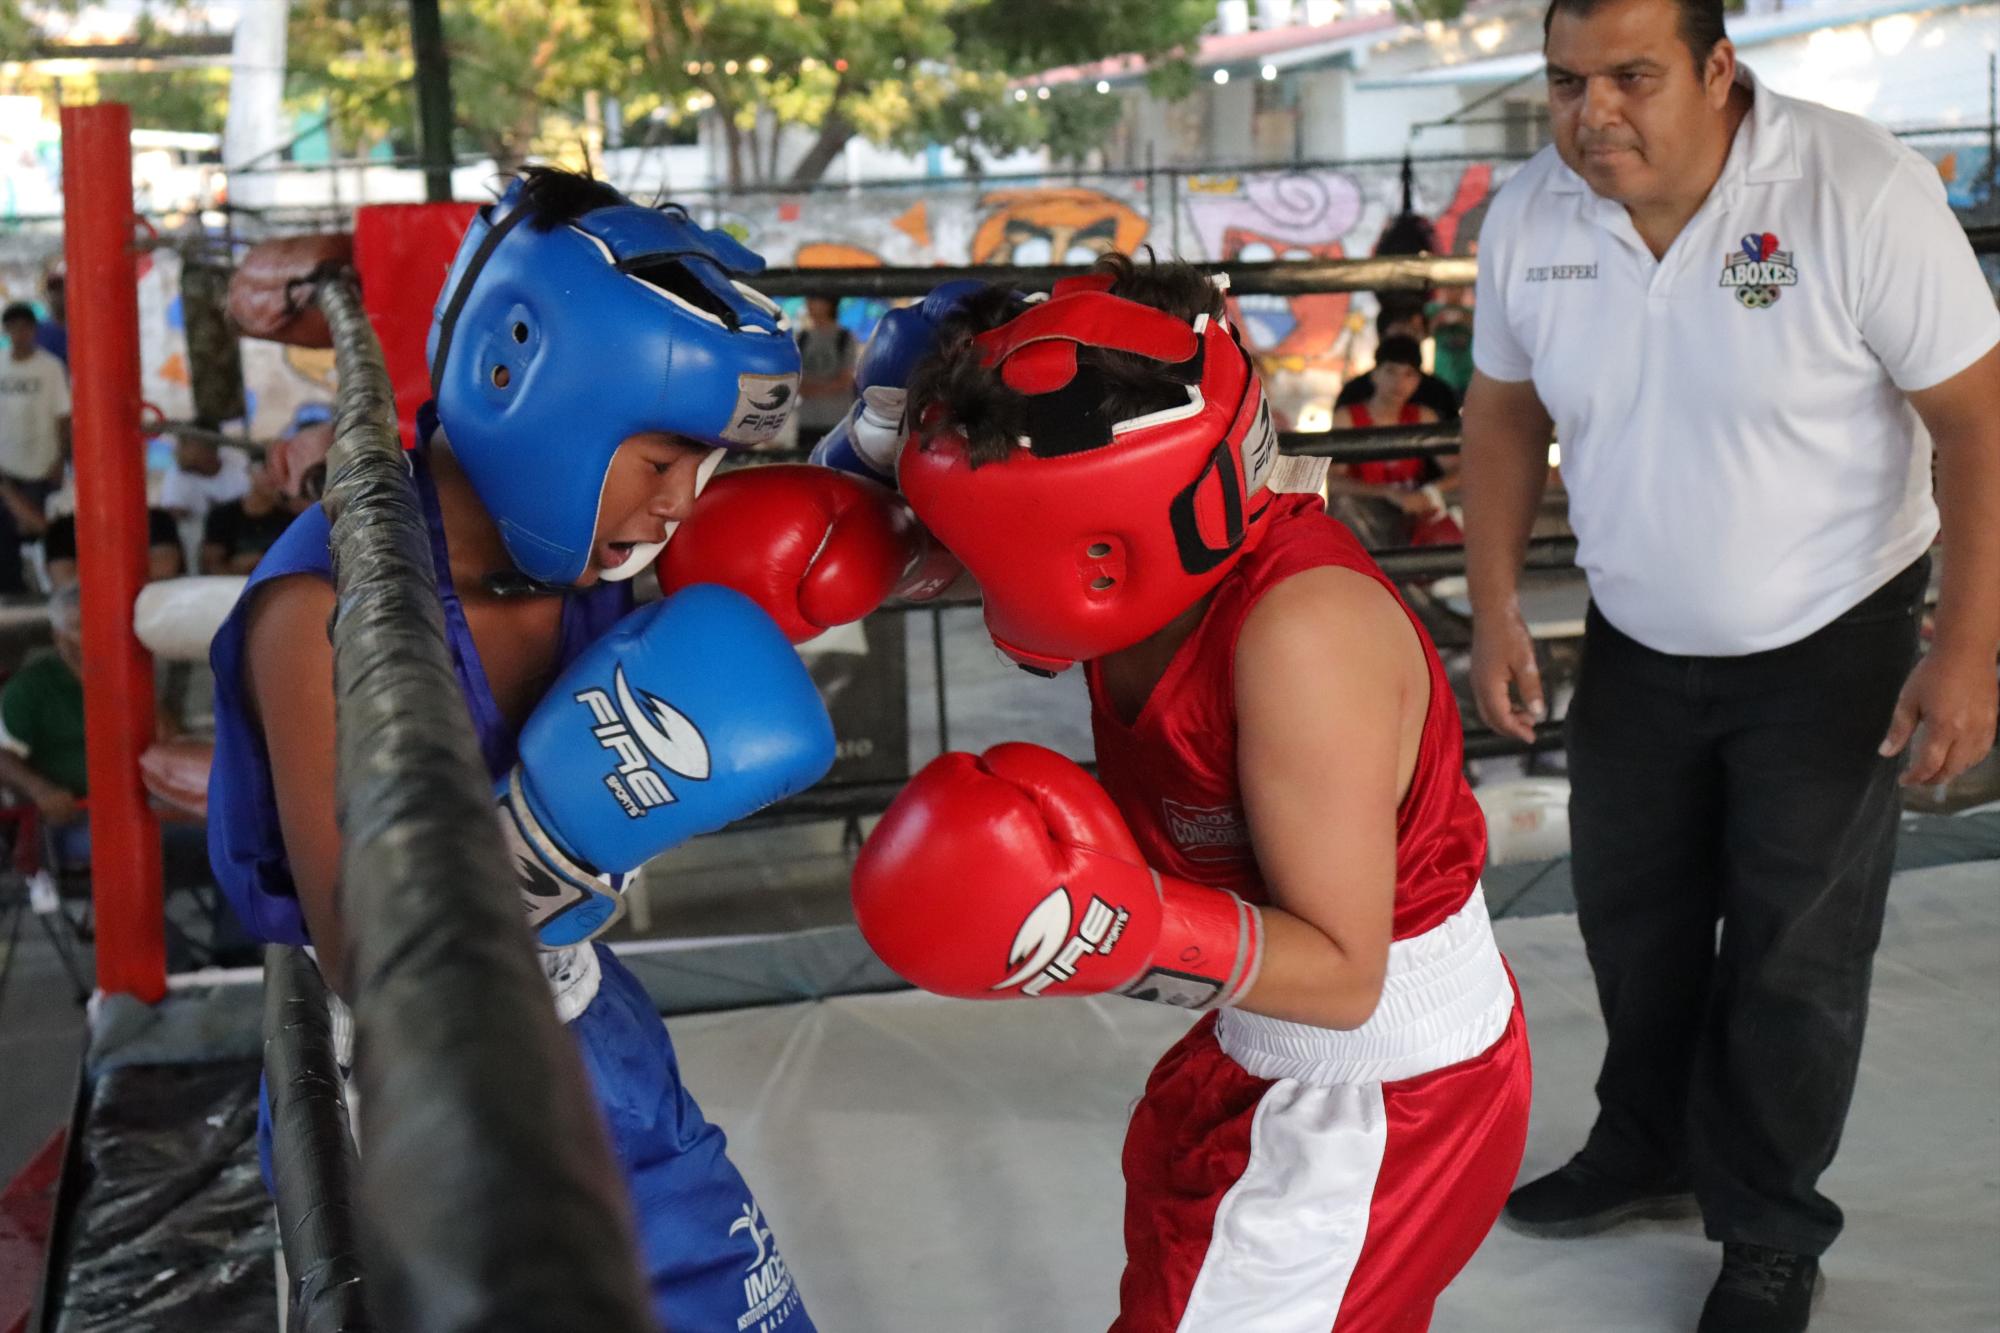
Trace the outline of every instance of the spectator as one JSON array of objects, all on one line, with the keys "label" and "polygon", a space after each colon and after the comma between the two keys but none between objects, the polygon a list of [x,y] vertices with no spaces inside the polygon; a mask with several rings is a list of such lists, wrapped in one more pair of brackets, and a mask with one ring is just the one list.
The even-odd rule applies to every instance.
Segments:
[{"label": "spectator", "polygon": [[248,453],[237,446],[221,444],[214,436],[214,423],[205,421],[176,435],[173,466],[169,468],[160,487],[159,504],[180,519],[201,523],[214,505],[243,498],[250,488],[250,459]]},{"label": "spectator", "polygon": [[1431,320],[1433,336],[1432,373],[1449,387],[1461,403],[1472,376],[1473,312],[1471,306],[1461,303],[1446,303],[1435,307]]},{"label": "spectator", "polygon": [[[1423,307],[1385,298],[1377,320],[1378,338],[1385,341],[1397,337],[1408,338],[1419,346],[1418,379],[1408,400],[1433,412],[1432,421],[1457,421],[1459,414],[1459,396],[1446,381],[1423,369],[1421,347],[1430,334],[1430,321]],[[1335,402],[1336,409],[1359,403],[1365,404],[1376,393],[1372,371],[1355,378],[1343,387]],[[1378,344],[1377,362],[1382,361]]]},{"label": "spectator", "polygon": [[860,350],[856,336],[838,322],[839,302],[834,298],[814,296],[807,299],[808,320],[797,336],[803,364],[798,411],[798,447],[809,448],[845,417],[854,399],[855,368]]},{"label": "spectator", "polygon": [[31,306],[17,302],[0,311],[0,322],[9,343],[9,356],[0,372],[0,595],[27,592],[19,545],[42,535],[42,503],[60,480],[69,441],[70,400],[67,373],[61,361],[37,345],[38,320]]},{"label": "spectator", "polygon": [[0,690],[0,782],[28,797],[55,832],[59,847],[85,857],[88,844],[78,805],[88,790],[82,682],[83,655],[79,590],[73,585],[54,594],[48,605],[54,648],[31,655]]},{"label": "spectator", "polygon": [[[75,585],[78,581],[76,527],[74,514],[66,513],[48,520],[41,541],[45,574],[51,590],[56,591]],[[148,581],[177,577],[185,573],[185,561],[173,515],[164,509],[150,508],[148,512]]]},{"label": "spectator", "polygon": [[325,459],[334,438],[331,424],[309,425],[286,440],[275,442],[265,459],[250,466],[251,487],[240,499],[217,504],[207,515],[201,550],[202,574],[249,574],[296,517],[316,500],[324,487]]},{"label": "spectator", "polygon": [[62,362],[67,369],[68,361],[68,341],[66,327],[66,287],[64,275],[60,269],[49,272],[44,281],[45,303],[48,315],[39,322],[36,336],[38,345]]},{"label": "spectator", "polygon": [[[1327,477],[1328,508],[1372,548],[1456,542],[1460,536],[1447,508],[1446,494],[1457,487],[1457,459],[1408,458],[1333,465]],[[1376,367],[1366,379],[1371,391],[1366,398],[1335,409],[1335,430],[1435,423],[1439,415],[1413,398],[1422,379],[1420,347],[1409,335],[1385,336],[1378,347]]]},{"label": "spectator", "polygon": [[[59,861],[74,868],[88,864],[90,857],[89,825],[81,806],[89,791],[85,733],[81,599],[79,586],[72,584],[51,595],[48,608],[54,650],[33,653],[0,689],[0,783],[21,793],[33,803],[51,832]],[[206,881],[206,832],[199,824],[163,824],[163,856],[169,887]],[[159,720],[164,726],[168,720],[163,707]]]}]

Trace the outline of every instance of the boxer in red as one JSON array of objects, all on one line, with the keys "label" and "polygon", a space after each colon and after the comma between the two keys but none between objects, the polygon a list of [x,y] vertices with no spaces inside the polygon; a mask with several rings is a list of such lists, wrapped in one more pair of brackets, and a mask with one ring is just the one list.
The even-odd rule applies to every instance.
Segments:
[{"label": "boxer in red", "polygon": [[1115,255],[1037,304],[994,290],[966,298],[912,379],[897,479],[917,515],[979,582],[994,643],[1029,670],[1051,674],[1081,660],[1092,706],[1099,779],[1055,753],[1023,743],[940,757],[911,780],[868,840],[853,874],[857,919],[874,950],[906,979],[939,994],[994,1000],[1108,992],[1212,1011],[1159,1062],[1136,1109],[1124,1148],[1127,1260],[1115,1333],[1418,1330],[1496,1219],[1522,1158],[1531,1081],[1518,995],[1493,939],[1480,886],[1485,824],[1464,779],[1458,709],[1435,651],[1390,584],[1347,531],[1322,513],[1308,460],[1281,459],[1257,378],[1209,278],[1178,263],[1139,267]]}]

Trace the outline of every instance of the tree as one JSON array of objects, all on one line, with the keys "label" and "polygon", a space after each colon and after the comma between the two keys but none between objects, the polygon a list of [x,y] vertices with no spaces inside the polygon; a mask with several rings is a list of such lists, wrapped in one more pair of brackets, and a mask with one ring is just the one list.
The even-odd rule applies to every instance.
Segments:
[{"label": "tree", "polygon": [[854,135],[907,150],[937,141],[971,155],[1046,143],[1058,157],[1077,157],[1098,141],[1117,115],[1116,105],[1086,89],[1019,101],[1008,95],[1009,80],[1057,66],[1131,53],[1157,60],[1191,43],[1214,10],[1209,0],[640,0],[647,56],[659,85],[686,90],[689,107],[716,111],[728,137],[732,185],[775,175],[775,132],[759,156],[759,109],[770,108],[775,124],[802,125],[818,132],[814,143],[790,176],[795,184],[816,181]]},{"label": "tree", "polygon": [[225,66],[150,70],[110,70],[95,75],[97,99],[130,104],[135,127],[221,134],[226,120],[229,90],[229,72]]},{"label": "tree", "polygon": [[[1156,61],[1168,79],[1186,67],[1172,55],[1192,42],[1214,10],[1210,0],[452,0],[444,14],[461,142],[510,169],[535,152],[582,164],[587,97],[617,98],[630,122],[655,115],[673,122],[713,115],[726,138],[731,185],[775,179],[781,126],[804,126],[816,139],[789,178],[800,185],[817,180],[855,134],[905,151],[943,142],[971,159],[1044,143],[1059,157],[1079,157],[1100,141],[1118,115],[1118,103],[1082,85],[1021,101],[1010,93],[1010,80],[1055,66],[1132,52]],[[327,100],[334,126],[348,139],[414,138],[406,0],[293,0],[291,65],[297,94]]]},{"label": "tree", "polygon": [[0,58],[10,62],[25,61],[33,57],[40,33],[34,18],[23,12],[21,0],[0,0]]},{"label": "tree", "polygon": [[[619,0],[453,0],[442,11],[453,68],[452,84],[460,142],[510,171],[536,152],[585,166],[581,149],[586,95],[602,92],[615,96],[632,86],[640,72],[638,20],[632,6]],[[386,139],[413,144],[415,119],[407,0],[294,0],[289,36],[292,91],[305,98],[325,98],[333,125],[349,142]]]}]

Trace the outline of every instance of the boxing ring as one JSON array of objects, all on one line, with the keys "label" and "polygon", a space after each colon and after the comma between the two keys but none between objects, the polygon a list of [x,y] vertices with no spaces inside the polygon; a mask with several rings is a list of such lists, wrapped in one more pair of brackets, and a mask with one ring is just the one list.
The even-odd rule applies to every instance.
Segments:
[{"label": "boxing ring", "polygon": [[[159,912],[157,852],[147,865],[134,718],[92,710],[92,783],[134,804],[134,849],[105,858],[99,1001],[48,1280],[29,1330],[275,1328],[286,1304],[292,1328],[634,1330],[652,1327],[623,1204],[574,1050],[555,1023],[490,825],[490,798],[463,713],[433,706],[454,689],[381,355],[349,278],[327,272],[314,290],[333,330],[342,386],[327,505],[335,520],[340,796],[366,1152],[354,1152],[318,974],[301,952],[273,947],[264,972],[166,977],[145,914]],[[746,910],[736,930],[620,948],[670,1022],[686,1077],[754,1182],[815,1320],[824,1331],[1091,1329],[1110,1321],[1123,1257],[1118,1142],[1147,1070],[1190,1020],[1178,1011],[1112,999],[981,1007],[900,989],[846,924],[772,933]],[[1950,863],[1901,871],[1892,892],[1860,1092],[1830,1190],[1849,1204],[1850,1230],[1827,1262],[1832,1291],[1816,1326],[1837,1330],[2000,1326],[2000,1272],[1986,1258],[2000,1232],[2000,966],[2000,810],[1915,841]],[[1691,1223],[1594,1240],[1534,1243],[1497,1230],[1437,1310],[1438,1329],[1670,1329],[1688,1327],[1714,1272],[1714,1251]],[[1546,1170],[1580,1137],[1602,1034],[1573,918],[1559,913],[1500,920],[1495,930],[1521,981],[1538,1063],[1535,1115],[1524,1173]],[[101,1126],[123,1104],[148,1097],[200,1125],[199,1187],[91,1195],[117,1168]],[[1470,281],[1470,260],[1311,263],[1240,275],[1272,291],[1376,288]],[[87,628],[135,675],[150,668],[130,624],[135,591],[85,561]],[[1455,432],[1387,430],[1359,437],[1282,437],[1285,452],[1358,459],[1455,448]],[[254,1087],[260,1061],[272,1083],[279,1195],[274,1224],[255,1176]],[[138,427],[114,387],[87,407],[79,368],[79,440],[96,428],[106,469]],[[192,1234],[179,1262],[212,1265],[184,1305],[144,1286],[170,1236]],[[1530,910],[1558,863],[1528,862],[1488,876],[1495,906]],[[69,266],[81,303],[124,280],[110,232]],[[85,497],[79,528],[115,550],[130,490]],[[1384,553],[1390,572],[1415,579],[1463,572],[1463,554],[1448,548]],[[886,792],[811,795],[776,818],[857,817]],[[817,291],[952,276],[814,272]],[[155,1201],[145,1228],[115,1238],[102,1231],[135,1196]],[[783,831],[768,820],[715,841],[774,847]],[[1574,546],[1552,538],[1531,551],[1531,567],[1563,568]],[[940,712],[948,612],[933,612]],[[284,1239],[290,1294],[275,1296],[274,1237]],[[701,861],[693,847],[667,858],[666,874]],[[1061,689],[1015,678],[1004,689]]]},{"label": "boxing ring", "polygon": [[[1118,1152],[1130,1107],[1156,1058],[1190,1022],[1175,1011],[1093,997],[1070,1006],[966,1005],[910,991],[676,1018],[671,1024],[686,1076],[719,1124],[729,1125],[735,1157],[769,1197],[765,1208],[821,1328],[899,1333],[1103,1329],[1113,1317],[1123,1253]],[[2000,1052],[2000,860],[1902,872],[1893,887],[1858,1095],[1827,1189],[1848,1211],[1848,1230],[1827,1258],[1829,1292],[1813,1327],[1843,1333],[1914,1329],[1967,1332],[2000,1326],[2000,1275],[1989,1260],[2000,1220],[2000,1124],[1992,1112]],[[1527,1239],[1497,1228],[1438,1306],[1434,1329],[1486,1333],[1665,1333],[1692,1328],[1715,1272],[1716,1249],[1693,1222],[1649,1223],[1607,1237],[1565,1242]],[[1603,1029],[1573,916],[1497,920],[1496,935],[1520,982],[1536,1053],[1536,1092],[1524,1176],[1559,1166],[1587,1130]]]}]

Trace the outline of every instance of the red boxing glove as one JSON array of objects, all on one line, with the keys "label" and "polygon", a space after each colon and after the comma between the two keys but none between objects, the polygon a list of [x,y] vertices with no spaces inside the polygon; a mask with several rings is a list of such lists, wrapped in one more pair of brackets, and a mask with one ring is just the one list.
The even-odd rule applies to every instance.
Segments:
[{"label": "red boxing glove", "polygon": [[829,468],[802,464],[749,467],[721,474],[708,483],[660,557],[657,567],[661,589],[666,596],[697,583],[716,583],[735,589],[759,604],[795,644],[873,612],[909,579],[923,579],[933,544],[899,497],[877,483]]},{"label": "red boxing glove", "polygon": [[925,767],[900,793],[865,843],[851,876],[855,913],[864,938],[891,969],[925,990],[966,999],[995,999],[1114,992],[1195,1009],[1236,1003],[1255,981],[1262,943],[1260,914],[1229,892],[1160,875],[1148,866],[1106,791],[1078,765],[1041,746],[1012,742],[975,755],[948,752]]}]

